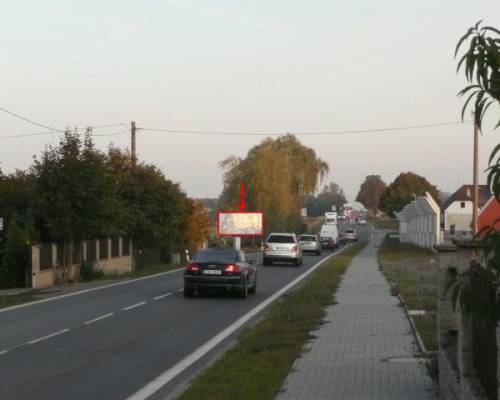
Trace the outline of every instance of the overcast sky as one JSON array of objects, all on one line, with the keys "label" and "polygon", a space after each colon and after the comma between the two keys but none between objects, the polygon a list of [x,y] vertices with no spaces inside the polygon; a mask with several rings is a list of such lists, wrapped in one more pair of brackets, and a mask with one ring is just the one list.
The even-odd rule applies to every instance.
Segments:
[{"label": "overcast sky", "polygon": [[[479,19],[500,28],[499,0],[393,0],[313,0],[209,0],[81,0],[0,0],[0,47],[3,51],[0,66],[0,106],[55,128],[137,122],[138,127],[197,130],[267,132],[352,130],[407,126],[460,120],[461,101],[455,95],[466,83],[463,75],[455,75],[454,46],[461,35]],[[366,174],[379,174],[389,184],[401,171],[412,171],[425,176],[442,191],[454,191],[459,184],[472,183],[472,124],[378,134],[299,137],[303,144],[311,147],[331,166],[329,178],[342,186],[352,201]],[[222,174],[217,162],[232,154],[243,157],[263,136],[207,136],[139,132],[138,147],[139,158],[159,165],[169,178],[180,183],[190,197],[217,197],[222,189]],[[30,166],[33,156],[58,139],[56,135],[0,140],[0,166],[5,173]],[[481,143],[481,167],[484,171],[489,153],[500,138],[500,130],[492,131],[499,110],[495,110],[485,125]],[[0,136],[47,131],[0,112]],[[96,138],[97,145],[104,150],[111,140],[120,147],[129,147],[129,134]],[[95,133],[116,133],[126,128],[115,126]]]}]

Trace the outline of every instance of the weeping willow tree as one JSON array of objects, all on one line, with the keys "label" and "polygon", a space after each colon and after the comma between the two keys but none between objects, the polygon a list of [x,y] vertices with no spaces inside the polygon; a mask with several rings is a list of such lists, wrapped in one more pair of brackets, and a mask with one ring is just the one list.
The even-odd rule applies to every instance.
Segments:
[{"label": "weeping willow tree", "polygon": [[220,164],[224,171],[224,188],[219,201],[219,208],[226,210],[237,210],[239,201],[239,184],[243,181],[246,187],[246,202],[248,210],[263,211],[266,231],[293,230],[298,228],[300,221],[300,209],[304,205],[306,197],[314,193],[329,169],[327,163],[318,158],[314,150],[301,144],[295,136],[290,134],[274,139],[268,138],[252,148],[244,159],[231,156],[224,160]]}]

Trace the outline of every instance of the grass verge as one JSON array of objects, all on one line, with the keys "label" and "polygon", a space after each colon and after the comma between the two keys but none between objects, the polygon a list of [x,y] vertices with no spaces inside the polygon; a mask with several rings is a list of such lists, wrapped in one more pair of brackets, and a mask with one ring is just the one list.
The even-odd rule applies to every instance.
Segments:
[{"label": "grass verge", "polygon": [[0,298],[0,309],[3,308],[14,306],[20,304],[30,302],[36,299],[29,293],[25,294],[15,295],[9,296],[1,295]]},{"label": "grass verge", "polygon": [[398,230],[399,228],[399,224],[398,220],[394,219],[386,218],[372,218],[367,221],[370,223],[377,229],[381,229]]},{"label": "grass verge", "polygon": [[412,245],[399,243],[398,239],[385,238],[378,254],[379,265],[386,276],[395,286],[397,292],[401,294],[410,310],[426,310],[426,315],[413,317],[418,331],[428,351],[437,351],[436,322],[437,296],[437,280],[438,266],[431,251]]},{"label": "grass verge", "polygon": [[238,344],[222,356],[215,364],[200,375],[182,395],[180,400],[227,400],[231,399],[248,400],[260,399],[258,400],[274,399],[281,387],[294,362],[299,356],[305,343],[312,338],[311,332],[320,325],[325,315],[325,307],[334,303],[334,293],[351,260],[367,243],[363,242],[354,245],[313,273],[296,289],[283,296],[282,300],[273,305],[265,318],[252,327],[247,329],[240,334]]}]

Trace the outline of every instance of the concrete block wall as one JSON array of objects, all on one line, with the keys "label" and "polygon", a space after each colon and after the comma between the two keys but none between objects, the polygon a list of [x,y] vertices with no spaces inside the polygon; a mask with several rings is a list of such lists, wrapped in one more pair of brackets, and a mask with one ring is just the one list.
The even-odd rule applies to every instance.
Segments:
[{"label": "concrete block wall", "polygon": [[406,205],[402,211],[395,214],[399,221],[399,231],[400,241],[404,243],[412,243],[421,247],[430,248],[440,243],[440,208],[430,194],[426,192],[425,196],[420,196],[414,201]]},{"label": "concrete block wall", "polygon": [[[438,280],[437,332],[438,338],[439,382],[441,398],[445,400],[488,400],[474,370],[473,357],[473,335],[471,318],[464,318],[459,305],[452,305],[453,286],[458,280],[467,279],[463,273],[467,271],[472,260],[478,260],[479,254],[474,246],[463,246],[459,245],[445,245],[437,246],[439,267]],[[500,343],[500,328],[496,327],[497,343]],[[498,366],[500,363],[500,353],[497,353]],[[500,382],[500,377],[496,380]]]},{"label": "concrete block wall", "polygon": [[[88,247],[91,243],[96,245],[95,252],[96,257],[95,264],[96,268],[101,270],[106,274],[121,274],[133,271],[133,247],[132,240],[129,240],[129,255],[123,256],[123,240],[120,236],[118,243],[119,253],[118,257],[111,257],[111,239],[102,239],[108,241],[107,251],[108,253],[105,258],[100,258],[99,240],[91,241],[81,241],[81,247],[80,262],[84,262],[88,260]],[[57,258],[57,244],[52,244],[52,268],[43,270],[40,269],[40,245],[35,245],[31,247],[32,257],[32,288],[40,289],[53,286],[62,275],[62,270],[57,267],[58,263]],[[67,273],[69,281],[75,280],[78,276],[81,263],[69,265]]]}]

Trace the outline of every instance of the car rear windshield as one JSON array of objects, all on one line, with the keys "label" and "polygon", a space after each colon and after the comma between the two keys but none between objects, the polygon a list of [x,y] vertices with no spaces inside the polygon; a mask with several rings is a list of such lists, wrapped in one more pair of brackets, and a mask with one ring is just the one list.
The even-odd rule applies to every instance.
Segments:
[{"label": "car rear windshield", "polygon": [[316,241],[316,237],[314,236],[300,236],[299,240],[302,241]]},{"label": "car rear windshield", "polygon": [[355,231],[351,229],[348,229],[344,232],[350,234],[356,233],[355,232]]},{"label": "car rear windshield", "polygon": [[268,242],[273,243],[295,243],[293,236],[285,235],[271,235],[268,240]]},{"label": "car rear windshield", "polygon": [[231,250],[202,250],[195,255],[193,261],[199,263],[232,263],[238,261],[238,252]]}]

